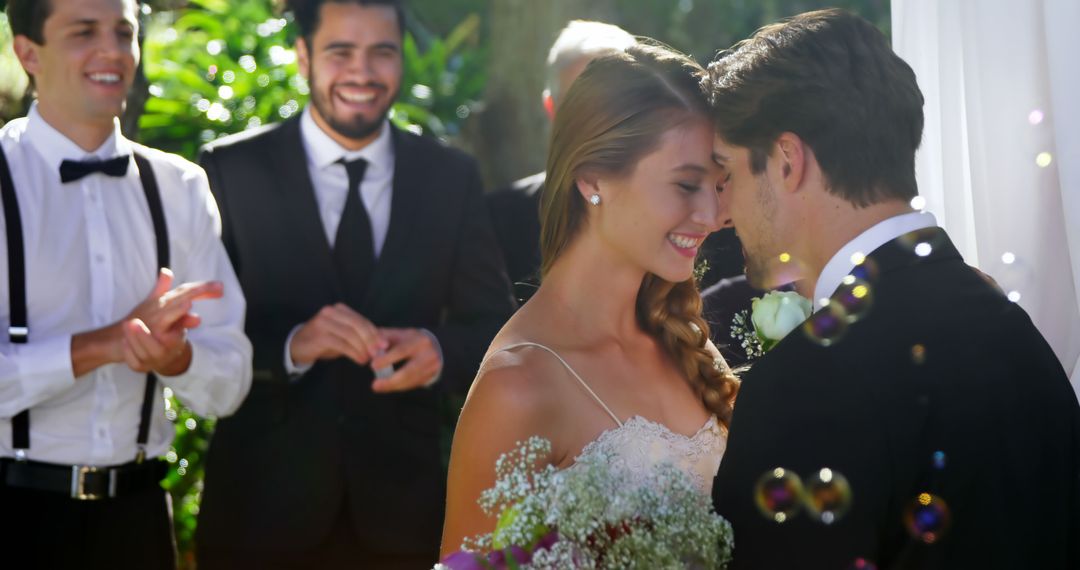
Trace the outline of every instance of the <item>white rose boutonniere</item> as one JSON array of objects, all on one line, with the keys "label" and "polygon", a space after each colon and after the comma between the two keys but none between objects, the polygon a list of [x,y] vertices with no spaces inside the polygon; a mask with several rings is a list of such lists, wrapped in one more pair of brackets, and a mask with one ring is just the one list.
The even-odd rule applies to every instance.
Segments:
[{"label": "white rose boutonniere", "polygon": [[813,304],[809,300],[794,292],[772,291],[760,298],[753,299],[748,319],[747,311],[743,311],[735,316],[731,329],[733,338],[740,341],[749,358],[759,357],[769,350],[810,316]]}]

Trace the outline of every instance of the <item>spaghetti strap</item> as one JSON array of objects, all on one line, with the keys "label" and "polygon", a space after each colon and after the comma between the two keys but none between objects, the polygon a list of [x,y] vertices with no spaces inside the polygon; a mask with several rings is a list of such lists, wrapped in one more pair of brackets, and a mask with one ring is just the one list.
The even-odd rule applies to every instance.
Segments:
[{"label": "spaghetti strap", "polygon": [[621,428],[623,423],[570,365],[557,353],[553,350],[541,344],[532,342],[520,342],[503,347],[490,354],[485,360],[485,362],[496,354],[517,348],[526,346],[539,348],[553,355],[564,366],[589,394],[603,409],[613,420]]}]

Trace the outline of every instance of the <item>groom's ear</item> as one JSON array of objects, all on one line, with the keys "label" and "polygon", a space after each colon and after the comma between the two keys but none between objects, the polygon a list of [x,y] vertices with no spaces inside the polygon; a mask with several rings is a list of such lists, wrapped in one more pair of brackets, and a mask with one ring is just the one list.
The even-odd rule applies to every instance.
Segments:
[{"label": "groom's ear", "polygon": [[781,162],[780,166],[784,188],[791,193],[798,190],[802,184],[806,175],[808,155],[806,146],[799,136],[790,132],[785,132],[778,137],[776,143],[777,155]]}]

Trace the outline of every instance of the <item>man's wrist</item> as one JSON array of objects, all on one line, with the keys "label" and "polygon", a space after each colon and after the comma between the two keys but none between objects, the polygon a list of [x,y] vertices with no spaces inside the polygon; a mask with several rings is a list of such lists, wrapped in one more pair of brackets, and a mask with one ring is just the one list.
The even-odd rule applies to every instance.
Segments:
[{"label": "man's wrist", "polygon": [[185,338],[182,347],[175,357],[169,362],[154,371],[161,376],[177,376],[186,372],[189,368],[191,364],[193,356],[193,349],[191,343]]},{"label": "man's wrist", "polygon": [[122,343],[123,335],[120,322],[108,326],[93,330],[75,334],[71,338],[71,362],[74,376],[78,378],[103,366],[123,361],[123,352]]}]

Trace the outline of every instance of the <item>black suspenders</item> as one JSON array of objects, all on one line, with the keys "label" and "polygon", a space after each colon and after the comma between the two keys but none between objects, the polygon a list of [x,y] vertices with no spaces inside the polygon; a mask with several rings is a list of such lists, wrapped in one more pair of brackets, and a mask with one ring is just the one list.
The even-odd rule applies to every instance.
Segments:
[{"label": "black suspenders", "polygon": [[[0,197],[3,205],[7,235],[10,309],[9,339],[12,344],[26,343],[29,338],[26,295],[25,252],[20,214],[13,182],[5,155],[0,148]],[[158,268],[169,267],[170,261],[168,234],[158,186],[149,161],[139,153],[134,153],[133,157],[137,165],[152,221],[155,235]],[[141,409],[140,423],[136,442],[138,447],[136,461],[141,462],[145,459],[145,448],[148,438],[157,381],[155,374],[149,373],[147,379]],[[30,448],[29,410],[23,410],[12,419],[13,447],[17,460],[26,460],[26,450]]]}]

